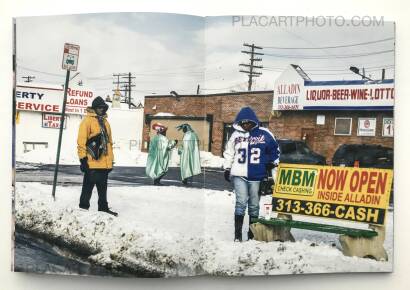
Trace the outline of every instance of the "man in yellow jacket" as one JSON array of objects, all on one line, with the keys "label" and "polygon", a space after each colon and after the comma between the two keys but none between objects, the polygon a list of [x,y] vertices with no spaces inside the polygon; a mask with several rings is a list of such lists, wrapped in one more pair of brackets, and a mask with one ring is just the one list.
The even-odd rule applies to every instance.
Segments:
[{"label": "man in yellow jacket", "polygon": [[107,119],[106,111],[108,110],[108,106],[101,97],[96,97],[92,103],[92,107],[87,108],[87,114],[81,123],[79,129],[77,142],[78,155],[81,163],[80,168],[84,175],[79,207],[88,210],[90,206],[90,201],[94,185],[96,185],[98,193],[98,210],[117,216],[118,214],[109,209],[107,199],[107,187],[108,173],[113,169],[113,159],[112,138],[111,129]]}]

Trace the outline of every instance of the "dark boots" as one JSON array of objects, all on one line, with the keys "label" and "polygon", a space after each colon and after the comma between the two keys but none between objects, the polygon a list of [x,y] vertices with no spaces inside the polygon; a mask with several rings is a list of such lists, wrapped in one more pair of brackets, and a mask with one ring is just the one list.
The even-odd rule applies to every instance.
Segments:
[{"label": "dark boots", "polygon": [[259,217],[249,217],[249,225],[248,236],[248,240],[250,240],[254,238],[254,236],[250,228],[251,224],[255,223],[257,218]]},{"label": "dark boots", "polygon": [[155,179],[154,180],[153,184],[158,186],[162,186],[163,184],[160,182],[163,177],[164,177],[166,173],[164,173]]},{"label": "dark boots", "polygon": [[162,186],[164,184],[160,183],[161,177],[160,178],[154,179],[153,184],[158,186]]},{"label": "dark boots", "polygon": [[238,241],[241,242],[242,240],[242,229],[244,216],[242,215],[235,215],[235,236],[234,241]]},{"label": "dark boots", "polygon": [[117,217],[118,215],[118,213],[113,211],[108,208],[104,208],[106,209],[100,209],[97,211],[101,211],[112,215]]},{"label": "dark boots", "polygon": [[[235,215],[235,241],[242,241],[242,228],[243,224],[244,216],[239,215]],[[248,240],[251,240],[255,237],[254,236],[250,228],[250,225],[254,223],[256,223],[256,221],[258,217],[249,217],[249,225],[248,236]]]}]

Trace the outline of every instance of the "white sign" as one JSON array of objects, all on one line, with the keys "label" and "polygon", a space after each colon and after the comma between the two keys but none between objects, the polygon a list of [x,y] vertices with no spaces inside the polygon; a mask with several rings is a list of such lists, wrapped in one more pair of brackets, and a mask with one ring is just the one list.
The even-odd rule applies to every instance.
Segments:
[{"label": "white sign", "polygon": [[[64,94],[64,90],[62,88],[54,87],[43,87],[40,85],[16,85],[16,109],[20,111],[33,111],[51,113],[61,113]],[[91,105],[92,101],[94,98],[94,94],[92,90],[82,87],[70,87],[67,91],[66,114],[79,114],[81,115],[86,114],[86,108]]]},{"label": "white sign", "polygon": [[357,135],[360,136],[375,136],[376,132],[376,118],[358,118],[358,128]]},{"label": "white sign", "polygon": [[[394,83],[388,83],[386,84],[362,84],[358,85],[348,84],[316,86],[305,85],[304,109],[329,109],[329,107],[345,107],[349,109],[356,107],[366,108],[389,107],[394,105]],[[333,82],[329,82],[330,85]]]},{"label": "white sign", "polygon": [[387,137],[393,137],[394,135],[394,122],[393,118],[383,118],[383,127],[382,136]]},{"label": "white sign", "polygon": [[[45,128],[50,128],[59,129],[60,127],[61,118],[61,114],[57,114],[43,113],[42,118],[42,127]],[[64,129],[66,129],[67,120],[67,116],[65,116],[64,123]]]},{"label": "white sign", "polygon": [[317,115],[317,119],[316,124],[319,125],[325,125],[325,115]]},{"label": "white sign", "polygon": [[358,80],[344,81],[312,81],[305,78],[291,66],[276,79],[274,86],[273,101],[273,106],[272,110],[340,110],[372,110],[374,109],[393,110],[395,94],[394,88],[394,80],[387,80],[378,82]]},{"label": "white sign", "polygon": [[75,71],[77,70],[79,54],[80,46],[72,44],[66,43],[64,45],[64,49],[62,67],[65,70]]},{"label": "white sign", "polygon": [[302,100],[304,87],[300,84],[296,83],[290,83],[288,84],[279,84],[275,86],[274,97],[274,106],[273,110],[303,110],[303,104]]}]

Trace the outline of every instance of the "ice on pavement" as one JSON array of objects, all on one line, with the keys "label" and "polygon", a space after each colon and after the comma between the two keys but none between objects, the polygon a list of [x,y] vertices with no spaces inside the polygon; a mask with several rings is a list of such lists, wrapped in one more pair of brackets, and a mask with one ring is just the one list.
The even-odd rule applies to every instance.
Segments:
[{"label": "ice on pavement", "polygon": [[[74,250],[81,250],[89,254],[89,259],[98,264],[111,267],[127,267],[131,269],[142,269],[165,277],[209,274],[214,275],[249,275],[348,272],[392,271],[393,240],[392,213],[389,212],[385,246],[389,256],[389,262],[380,262],[368,259],[344,256],[338,247],[337,235],[309,231],[293,230],[297,242],[273,242],[269,243],[254,241],[239,243],[233,243],[233,223],[234,197],[233,192],[168,186],[170,187],[143,186],[135,187],[109,187],[108,198],[111,209],[119,212],[118,218],[96,211],[97,195],[94,191],[89,212],[77,208],[81,188],[77,186],[57,187],[56,202],[51,199],[51,186],[33,182],[16,184],[16,224],[29,231],[46,236],[51,240],[58,239]],[[268,198],[262,198],[261,203],[268,202]],[[244,237],[248,229],[244,228]]]}]

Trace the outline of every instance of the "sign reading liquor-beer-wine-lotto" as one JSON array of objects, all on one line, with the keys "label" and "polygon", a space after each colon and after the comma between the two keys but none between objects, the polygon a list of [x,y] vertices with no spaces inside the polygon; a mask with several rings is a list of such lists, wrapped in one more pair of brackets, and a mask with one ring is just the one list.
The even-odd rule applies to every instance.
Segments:
[{"label": "sign reading liquor-beer-wine-lotto", "polygon": [[395,96],[394,83],[393,79],[371,81],[367,80],[347,80],[325,81],[313,81],[304,77],[294,68],[291,66],[275,81],[273,97],[273,110],[371,110],[375,109],[384,110],[393,110]]},{"label": "sign reading liquor-beer-wine-lotto", "polygon": [[[64,91],[62,87],[55,87],[36,85],[21,85],[16,85],[16,91],[15,95],[16,99],[16,110],[33,111],[48,113],[61,113],[63,103]],[[92,101],[95,97],[93,91],[87,88],[79,87],[70,87],[67,91],[66,114],[85,114],[87,106],[91,106]]]},{"label": "sign reading liquor-beer-wine-lotto", "polygon": [[386,213],[392,188],[393,171],[388,169],[322,166],[291,164],[280,164],[277,175],[275,187],[273,195],[273,211],[285,213],[331,218],[364,223],[383,225],[385,220]]}]

